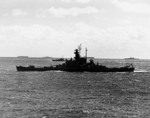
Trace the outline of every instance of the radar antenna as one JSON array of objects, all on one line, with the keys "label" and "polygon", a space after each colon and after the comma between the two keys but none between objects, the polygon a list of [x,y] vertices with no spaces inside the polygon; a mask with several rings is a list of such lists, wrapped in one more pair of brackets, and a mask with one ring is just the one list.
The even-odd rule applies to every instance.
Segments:
[{"label": "radar antenna", "polygon": [[79,56],[81,53],[82,45],[81,43],[78,47],[79,52]]}]

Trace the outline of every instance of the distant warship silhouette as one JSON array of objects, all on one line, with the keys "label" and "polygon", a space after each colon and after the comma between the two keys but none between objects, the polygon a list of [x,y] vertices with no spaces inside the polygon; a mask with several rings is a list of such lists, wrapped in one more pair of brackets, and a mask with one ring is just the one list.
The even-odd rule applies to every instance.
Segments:
[{"label": "distant warship silhouette", "polygon": [[62,58],[54,59],[51,61],[65,61],[66,59],[65,60],[62,56]]},{"label": "distant warship silhouette", "polygon": [[17,71],[53,71],[51,70],[58,71],[56,70],[60,71],[75,72],[85,72],[83,71],[92,72],[133,72],[135,68],[134,68],[132,64],[126,65],[128,66],[120,67],[107,67],[103,65],[95,64],[93,60],[91,59],[88,63],[87,60],[87,48],[86,50],[85,57],[81,57],[80,54],[81,49],[79,46],[77,49],[76,48],[74,52],[75,56],[73,60],[72,58],[69,60],[65,60],[65,63],[54,66],[35,67],[34,65],[30,65],[26,67],[24,66],[16,66]]}]

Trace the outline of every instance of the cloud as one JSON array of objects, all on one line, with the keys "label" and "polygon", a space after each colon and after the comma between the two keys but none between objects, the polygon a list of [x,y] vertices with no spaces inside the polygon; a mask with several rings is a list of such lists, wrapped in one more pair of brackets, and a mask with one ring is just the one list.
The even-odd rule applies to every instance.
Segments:
[{"label": "cloud", "polygon": [[68,3],[72,2],[83,3],[88,3],[92,0],[60,0],[63,2],[67,2]]},{"label": "cloud", "polygon": [[92,0],[76,0],[76,2],[83,3],[88,3]]},{"label": "cloud", "polygon": [[15,16],[24,16],[29,14],[27,12],[20,9],[13,9],[12,11],[12,15]]},{"label": "cloud", "polygon": [[70,2],[72,1],[70,0],[61,0],[61,2],[71,3]]},{"label": "cloud", "polygon": [[93,7],[92,7],[88,6],[90,7],[81,8],[77,7],[67,8],[58,8],[52,7],[48,9],[41,9],[40,14],[38,12],[37,16],[39,17],[43,16],[41,17],[45,17],[49,15],[54,15],[56,17],[72,16],[77,16],[83,14],[94,14],[99,12],[97,8]]},{"label": "cloud", "polygon": [[[99,35],[98,34],[99,30],[96,28],[88,25],[84,23],[78,23],[78,24],[70,26],[67,27],[69,28],[64,27],[64,29],[59,30],[54,28],[50,26],[35,25],[29,26],[0,26],[0,50],[6,50],[2,52],[1,51],[1,55],[6,55],[7,53],[10,57],[10,51],[9,53],[8,49],[16,53],[11,53],[12,56],[21,55],[38,56],[42,56],[50,54],[53,56],[62,56],[63,52],[65,52],[65,56],[71,57],[68,55],[72,55],[72,51],[79,45],[77,44],[83,43],[88,46],[94,45],[97,43],[94,41],[98,40]],[[57,50],[57,52],[55,51],[53,50]],[[6,49],[7,46],[7,51]]]},{"label": "cloud", "polygon": [[[150,46],[149,48],[150,43],[149,38],[150,40],[150,28],[142,27],[125,26],[119,27],[114,27],[105,29],[101,29],[87,24],[82,22],[81,21],[80,23],[69,25],[60,30],[54,28],[50,26],[35,25],[27,26],[0,26],[0,50],[4,50],[0,52],[0,54],[10,56],[10,55],[15,56],[19,55],[38,56],[61,56],[63,55],[69,57],[72,55],[72,51],[81,43],[85,46],[88,47],[89,51],[88,53],[90,56],[101,57],[125,57],[129,56],[144,57],[148,57],[148,52],[150,52]],[[9,51],[13,51],[15,53],[13,53]],[[53,50],[58,50],[56,51]]]},{"label": "cloud", "polygon": [[150,14],[150,5],[146,3],[131,1],[132,2],[127,1],[113,0],[112,3],[116,6],[122,10],[126,12],[137,13]]},{"label": "cloud", "polygon": [[150,43],[149,38],[150,40],[150,34],[149,36],[150,28],[138,26],[121,26],[103,29],[101,29],[87,25],[88,24],[85,24],[81,23],[77,25],[76,35],[78,35],[78,38],[76,39],[81,39],[84,43],[82,44],[86,44],[88,48],[89,46],[92,53],[90,53],[90,55],[94,55],[98,57],[105,57],[122,58],[126,57],[133,56],[141,58],[147,58],[148,53],[150,50],[150,46],[149,48]]},{"label": "cloud", "polygon": [[119,24],[122,25],[130,25],[134,22],[131,20],[126,19],[124,20],[119,21]]}]

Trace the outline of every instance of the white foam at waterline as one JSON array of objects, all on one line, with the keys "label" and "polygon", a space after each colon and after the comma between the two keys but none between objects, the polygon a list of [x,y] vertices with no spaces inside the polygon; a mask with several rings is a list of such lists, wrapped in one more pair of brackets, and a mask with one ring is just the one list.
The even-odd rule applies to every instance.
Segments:
[{"label": "white foam at waterline", "polygon": [[64,71],[56,70],[58,71],[53,71],[56,72],[62,72]]},{"label": "white foam at waterline", "polygon": [[140,73],[143,72],[149,72],[146,70],[135,70],[134,72]]}]

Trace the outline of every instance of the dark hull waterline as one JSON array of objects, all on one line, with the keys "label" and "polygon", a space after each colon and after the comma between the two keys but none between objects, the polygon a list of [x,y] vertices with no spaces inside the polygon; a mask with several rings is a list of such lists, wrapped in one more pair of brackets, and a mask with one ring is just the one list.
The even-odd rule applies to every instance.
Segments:
[{"label": "dark hull waterline", "polygon": [[118,67],[112,68],[107,68],[109,67],[101,68],[94,68],[96,69],[92,68],[91,69],[89,68],[65,68],[51,67],[53,66],[47,67],[38,67],[30,66],[26,67],[22,66],[16,66],[18,72],[19,71],[60,71],[75,72],[133,72],[134,70],[134,68],[132,67],[122,67],[118,68],[120,67],[116,68]]}]

